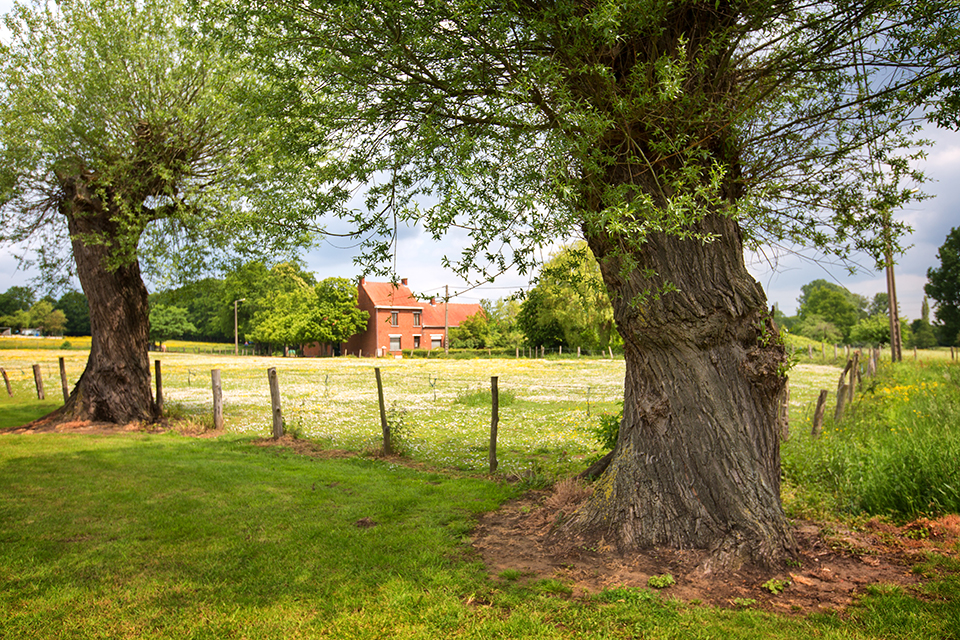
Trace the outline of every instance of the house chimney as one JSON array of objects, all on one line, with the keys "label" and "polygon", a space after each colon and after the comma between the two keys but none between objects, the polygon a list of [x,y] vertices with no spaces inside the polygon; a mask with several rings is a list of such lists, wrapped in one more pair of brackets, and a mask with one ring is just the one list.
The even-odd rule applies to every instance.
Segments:
[{"label": "house chimney", "polygon": [[359,284],[362,285],[365,283],[365,279],[364,277],[360,277],[359,280]]},{"label": "house chimney", "polygon": [[401,285],[406,286],[407,286],[408,282],[408,279],[406,278],[402,278],[401,281]]},{"label": "house chimney", "polygon": [[435,297],[431,297],[430,300],[430,304],[431,306],[435,306],[436,302],[435,301]]}]

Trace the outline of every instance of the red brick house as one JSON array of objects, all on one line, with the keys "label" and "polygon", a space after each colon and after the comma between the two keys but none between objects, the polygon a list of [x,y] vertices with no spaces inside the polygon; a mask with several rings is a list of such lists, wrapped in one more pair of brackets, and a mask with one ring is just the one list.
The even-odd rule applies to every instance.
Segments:
[{"label": "red brick house", "polygon": [[[423,301],[416,299],[403,278],[398,286],[388,282],[369,282],[361,277],[358,287],[358,307],[368,312],[369,317],[366,331],[352,336],[341,351],[344,355],[383,356],[391,354],[400,354],[402,350],[443,348],[445,343],[445,323],[452,329],[458,327],[463,320],[481,311],[480,304],[439,303],[434,299]],[[314,345],[305,349],[304,356],[321,355],[320,346]]]}]

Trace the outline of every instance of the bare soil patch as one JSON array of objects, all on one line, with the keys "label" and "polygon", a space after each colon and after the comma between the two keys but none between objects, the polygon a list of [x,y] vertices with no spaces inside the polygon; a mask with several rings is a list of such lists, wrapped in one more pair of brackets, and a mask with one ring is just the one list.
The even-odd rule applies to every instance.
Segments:
[{"label": "bare soil patch", "polygon": [[22,426],[2,430],[3,433],[16,434],[51,433],[70,433],[88,435],[98,435],[128,433],[159,433],[170,430],[170,426],[164,423],[147,424],[138,422],[121,425],[115,423],[88,421],[62,421],[55,413]]},{"label": "bare soil patch", "polygon": [[252,445],[262,447],[284,447],[292,450],[297,454],[320,459],[345,458],[355,457],[359,454],[353,451],[337,449],[326,449],[319,443],[306,439],[294,438],[288,435],[285,435],[277,439],[271,438],[261,438],[253,440]]},{"label": "bare soil patch", "polygon": [[[913,589],[924,578],[911,570],[931,552],[957,557],[960,546],[960,517],[952,515],[933,521],[923,519],[901,527],[873,519],[860,531],[834,523],[796,522],[795,534],[800,550],[795,562],[780,572],[743,571],[729,575],[704,575],[698,570],[703,552],[657,549],[623,555],[601,542],[590,548],[560,546],[549,536],[564,511],[555,507],[562,502],[555,490],[532,492],[481,517],[473,536],[473,545],[480,553],[493,578],[508,570],[530,582],[551,577],[572,586],[575,595],[592,594],[611,587],[647,587],[649,577],[670,573],[677,583],[664,590],[664,597],[728,607],[755,600],[754,606],[779,613],[798,614],[829,610],[842,611],[864,593],[868,585],[882,583]],[[772,579],[790,583],[777,595],[763,585]]]}]

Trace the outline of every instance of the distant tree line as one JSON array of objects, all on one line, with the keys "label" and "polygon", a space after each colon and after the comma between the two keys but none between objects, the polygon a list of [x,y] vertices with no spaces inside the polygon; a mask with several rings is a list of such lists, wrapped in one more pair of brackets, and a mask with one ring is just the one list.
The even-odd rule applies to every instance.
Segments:
[{"label": "distant tree line", "polygon": [[235,329],[240,343],[252,343],[267,351],[316,342],[320,343],[339,344],[365,328],[368,314],[357,307],[357,287],[352,281],[342,278],[329,278],[319,281],[298,262],[281,262],[271,265],[261,261],[252,261],[240,265],[225,274],[224,278],[208,278],[150,294],[151,340],[155,342],[176,338],[221,342],[233,342]]},{"label": "distant tree line", "polygon": [[960,228],[952,228],[938,252],[937,256],[941,266],[929,268],[927,272],[928,282],[925,286],[925,293],[936,302],[935,314],[937,321],[938,337],[941,343],[960,347]]},{"label": "distant tree line", "polygon": [[90,335],[90,318],[86,295],[70,289],[57,300],[48,295],[38,299],[33,288],[26,286],[12,286],[0,295],[0,327],[10,327],[15,333],[30,329],[35,329],[48,336],[81,336]]},{"label": "distant tree line", "polygon": [[[851,292],[842,286],[820,278],[801,287],[801,295],[798,299],[797,315],[788,317],[777,309],[774,320],[792,333],[827,343],[841,343],[857,345],[890,344],[889,305],[888,294],[884,292],[875,294],[872,299]],[[920,319],[911,322],[901,315],[901,337],[905,347],[931,348],[941,344],[949,344],[941,335],[940,327],[933,325],[929,317],[929,305],[925,296]]]},{"label": "distant tree line", "polygon": [[525,293],[521,300],[514,298],[481,301],[483,313],[468,319],[449,333],[452,348],[491,348],[542,347],[553,350],[560,348],[573,351],[579,348],[589,351],[604,351],[610,347],[619,347],[622,343],[613,318],[613,310],[604,287],[598,264],[585,242],[579,241],[563,247],[544,264],[536,284]]},{"label": "distant tree line", "polygon": [[[877,293],[871,300],[856,294],[837,284],[819,278],[802,287],[797,315],[788,318],[778,311],[775,318],[779,324],[794,333],[825,342],[859,344],[888,344],[890,340],[889,331],[889,300],[887,292]],[[905,347],[929,348],[937,346],[960,346],[960,228],[952,228],[938,252],[939,266],[927,269],[928,281],[925,286],[920,318],[910,322],[901,316],[901,335]],[[935,302],[934,321],[930,319],[931,307],[927,297]]]}]

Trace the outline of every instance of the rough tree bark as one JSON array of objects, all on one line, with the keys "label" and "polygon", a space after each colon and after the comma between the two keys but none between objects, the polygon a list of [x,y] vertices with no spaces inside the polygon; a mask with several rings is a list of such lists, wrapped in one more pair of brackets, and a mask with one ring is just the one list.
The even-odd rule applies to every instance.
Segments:
[{"label": "rough tree bark", "polygon": [[[593,495],[567,526],[578,534],[600,536],[624,549],[668,546],[709,551],[703,570],[734,569],[744,564],[775,567],[796,546],[780,503],[780,467],[777,404],[785,379],[781,369],[786,355],[767,312],[763,291],[745,269],[736,222],[716,215],[702,222],[700,230],[720,235],[712,244],[661,236],[651,237],[641,252],[632,255],[640,264],[624,276],[621,270],[623,256],[606,237],[588,234],[588,242],[600,262],[624,342],[626,363],[624,415],[612,461],[597,483]],[[635,306],[630,303],[647,290],[668,281],[680,290]],[[640,275],[646,267],[659,274],[652,280]]]},{"label": "rough tree bark", "polygon": [[116,226],[123,217],[106,206],[94,189],[89,176],[72,176],[61,180],[62,192],[60,211],[67,218],[80,284],[89,301],[92,343],[86,367],[66,403],[56,414],[60,420],[89,420],[124,424],[137,421],[153,422],[160,416],[152,394],[148,351],[149,325],[148,295],[136,258],[117,268],[109,268],[108,255],[111,245],[85,241],[93,236],[104,238],[119,238]]},{"label": "rough tree bark", "polygon": [[[724,215],[741,196],[738,129],[729,119],[739,101],[740,72],[729,63],[737,42],[730,28],[742,18],[740,5],[721,3],[677,3],[650,33],[637,33],[595,53],[625,96],[631,94],[627,83],[646,77],[653,97],[661,88],[656,74],[635,73],[636,64],[652,70],[665,59],[698,61],[684,68],[681,87],[671,100],[658,99],[653,115],[637,110],[634,120],[613,125],[599,145],[607,164],[597,165],[584,183],[627,187],[620,192],[587,186],[581,194],[586,215],[583,233],[600,266],[624,343],[626,364],[624,410],[617,446],[590,499],[564,527],[571,535],[601,538],[623,550],[659,547],[706,550],[701,570],[736,569],[746,564],[771,567],[781,564],[796,546],[780,502],[780,470],[778,404],[785,382],[785,353],[759,284],[745,270],[741,230],[734,218]],[[654,220],[644,238],[630,237],[633,231],[613,233],[603,221],[609,198],[630,198],[630,193],[650,196],[636,214]],[[699,215],[687,206],[688,222],[679,222],[672,199],[705,186],[715,165],[726,171],[711,201],[698,195]],[[688,234],[657,232],[655,219],[660,213]],[[591,83],[585,83],[581,99],[592,100]]]}]

